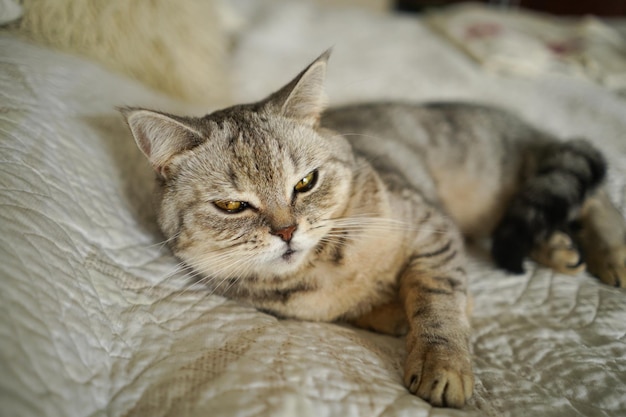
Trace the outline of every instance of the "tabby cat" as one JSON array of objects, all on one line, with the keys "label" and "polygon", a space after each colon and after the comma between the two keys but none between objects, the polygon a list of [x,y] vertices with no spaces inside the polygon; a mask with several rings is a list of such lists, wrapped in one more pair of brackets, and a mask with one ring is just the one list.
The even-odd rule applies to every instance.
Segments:
[{"label": "tabby cat", "polygon": [[138,145],[157,172],[159,223],[174,253],[204,279],[214,292],[249,304],[276,316],[318,321],[345,320],[361,327],[395,335],[407,334],[404,382],[411,392],[437,406],[461,407],[471,397],[474,385],[470,353],[467,284],[462,234],[476,238],[492,236],[494,262],[510,271],[522,272],[522,261],[529,255],[559,271],[577,273],[586,267],[607,284],[626,287],[626,230],[623,219],[599,187],[605,175],[605,159],[590,143],[580,140],[561,142],[523,123],[507,113],[482,106],[454,103],[413,104],[391,103],[363,104],[324,111],[323,81],[329,52],[319,57],[286,86],[258,103],[234,106],[202,117],[183,117],[137,108],[121,109]]}]

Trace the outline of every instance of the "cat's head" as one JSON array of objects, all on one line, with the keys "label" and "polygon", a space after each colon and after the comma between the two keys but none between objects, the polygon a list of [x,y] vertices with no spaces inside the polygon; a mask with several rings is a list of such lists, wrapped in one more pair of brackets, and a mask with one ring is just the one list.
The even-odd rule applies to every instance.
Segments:
[{"label": "cat's head", "polygon": [[175,253],[195,270],[215,279],[247,277],[266,278],[292,273],[307,263],[333,225],[331,219],[341,216],[346,209],[350,197],[354,160],[350,146],[343,137],[319,127],[319,120],[324,107],[323,84],[328,52],[318,58],[287,85],[264,100],[256,103],[231,107],[200,118],[180,117],[143,109],[129,108],[122,110],[138,145],[157,172],[160,190],[159,222]]}]

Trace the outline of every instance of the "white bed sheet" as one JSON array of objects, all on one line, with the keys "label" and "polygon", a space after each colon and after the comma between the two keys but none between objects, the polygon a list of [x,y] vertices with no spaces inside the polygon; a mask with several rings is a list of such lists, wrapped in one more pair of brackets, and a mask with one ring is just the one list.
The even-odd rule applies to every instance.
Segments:
[{"label": "white bed sheet", "polygon": [[[183,107],[83,60],[36,47],[4,34],[0,38],[0,252],[2,287],[0,294],[0,410],[6,416],[467,416],[472,415],[617,416],[626,414],[626,293],[604,286],[589,276],[566,277],[528,263],[525,276],[509,276],[494,269],[484,254],[474,250],[469,270],[475,302],[472,343],[477,384],[474,399],[464,410],[435,409],[407,392],[401,382],[404,341],[339,325],[281,320],[197,289],[182,290],[184,282],[178,278],[166,279],[177,263],[161,242],[150,206],[151,173],[112,107],[119,105],[142,105],[177,111]],[[463,99],[500,104],[560,136],[589,136],[607,155],[611,163],[609,191],[622,210],[626,210],[626,100],[598,86],[567,78],[513,79],[487,74],[413,18],[325,10],[297,2],[264,8],[238,37],[232,64],[239,100],[255,100],[280,86],[325,48],[335,45],[328,76],[328,91],[332,104],[369,99]]]}]

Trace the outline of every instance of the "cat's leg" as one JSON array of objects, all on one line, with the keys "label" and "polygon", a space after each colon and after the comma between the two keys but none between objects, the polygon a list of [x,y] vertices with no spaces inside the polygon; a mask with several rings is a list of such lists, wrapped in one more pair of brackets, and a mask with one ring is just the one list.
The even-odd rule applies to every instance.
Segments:
[{"label": "cat's leg", "polygon": [[531,258],[537,262],[558,272],[571,275],[575,275],[585,270],[586,268],[581,252],[572,238],[569,234],[561,230],[557,230],[536,246],[531,253]]},{"label": "cat's leg", "polygon": [[587,198],[583,206],[580,219],[581,227],[576,239],[584,252],[589,272],[597,277],[606,284],[626,289],[626,222],[624,218],[611,202],[605,190],[601,190],[594,195]]},{"label": "cat's leg", "polygon": [[[357,327],[384,334],[395,336],[403,336],[407,334],[408,330],[408,323],[405,310],[398,300],[375,307],[367,313],[362,315],[355,319],[349,320],[349,323]],[[467,294],[466,313],[469,318],[473,308],[473,301],[471,294]]]},{"label": "cat's leg", "polygon": [[437,228],[440,232],[417,244],[400,278],[400,297],[409,325],[406,341],[407,345],[407,359],[405,365],[404,381],[409,391],[437,406],[462,407],[472,395],[474,382],[469,344],[470,325],[468,316],[466,276],[462,241],[459,233],[452,224]]}]

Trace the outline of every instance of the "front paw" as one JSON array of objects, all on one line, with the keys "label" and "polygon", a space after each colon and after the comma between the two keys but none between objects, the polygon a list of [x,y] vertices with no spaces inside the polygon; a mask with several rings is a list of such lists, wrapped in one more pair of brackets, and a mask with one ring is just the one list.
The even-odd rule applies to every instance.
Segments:
[{"label": "front paw", "polygon": [[626,288],[626,245],[624,245],[608,249],[605,253],[594,253],[588,260],[588,270],[606,284],[617,287]]},{"label": "front paw", "polygon": [[442,343],[430,344],[426,342],[417,342],[409,352],[405,366],[404,381],[410,392],[436,406],[461,408],[472,395],[474,382],[469,351],[464,348],[454,348]]}]

